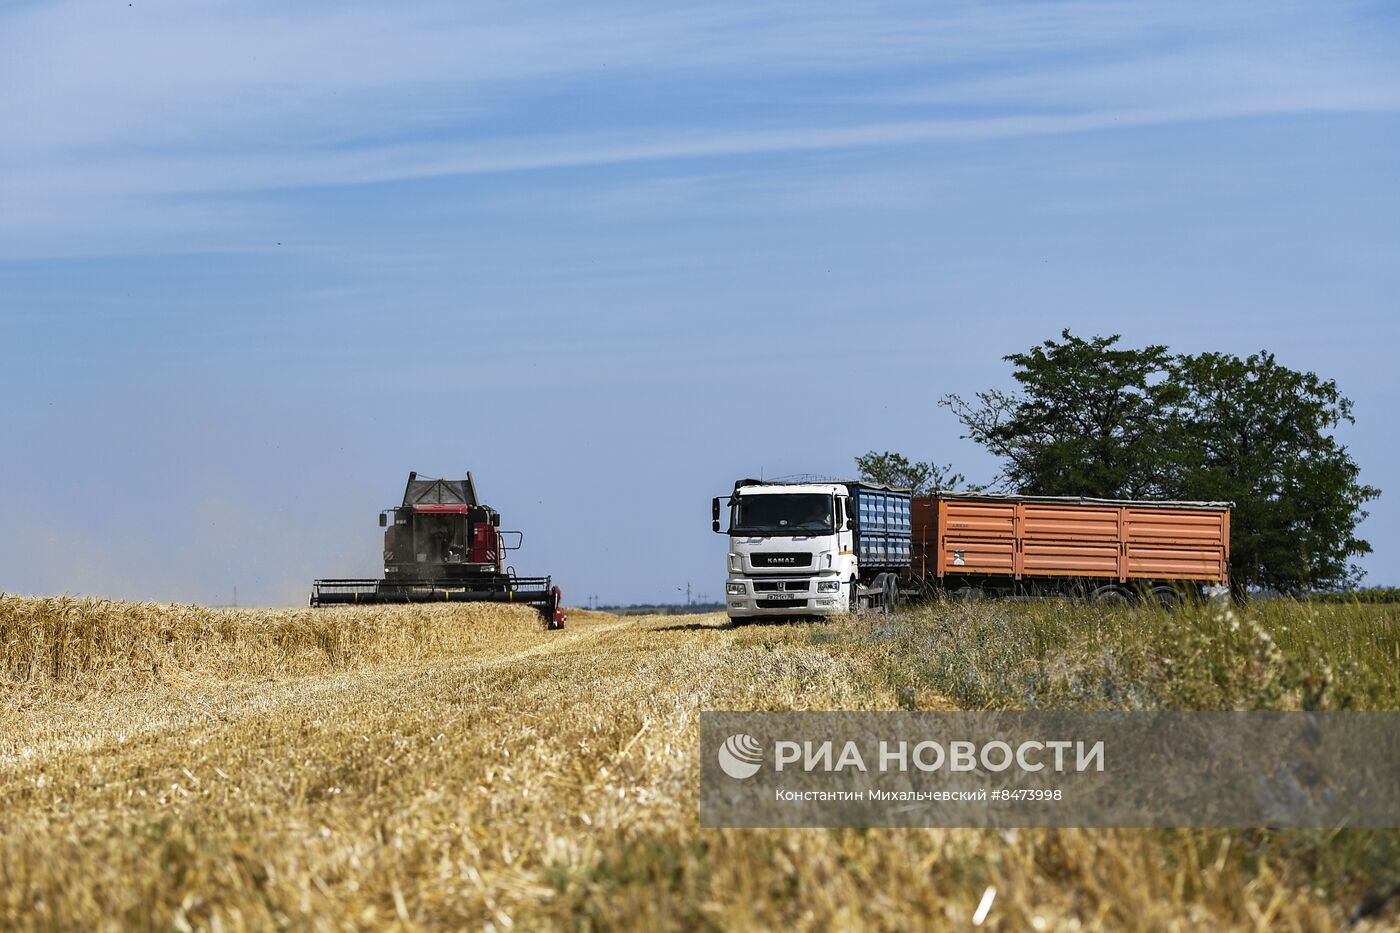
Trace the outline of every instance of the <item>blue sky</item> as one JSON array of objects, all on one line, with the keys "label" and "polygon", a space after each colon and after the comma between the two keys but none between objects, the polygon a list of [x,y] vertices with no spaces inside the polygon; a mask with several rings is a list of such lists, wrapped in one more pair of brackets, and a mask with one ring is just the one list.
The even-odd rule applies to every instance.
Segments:
[{"label": "blue sky", "polygon": [[1386,3],[1049,3],[634,5],[284,4],[138,1],[0,4],[0,411],[9,443],[0,463],[0,590],[216,602],[300,604],[313,577],[376,572],[378,510],[396,501],[406,472],[476,476],[484,497],[526,534],[517,569],[556,575],[572,600],[637,601],[720,591],[724,544],[708,531],[708,500],[741,474],[849,473],[853,456],[875,447],[954,463],[976,480],[995,471],[935,400],[1008,382],[1003,356],[1068,328],[1187,350],[1275,351],[1284,363],[1334,377],[1356,404],[1357,425],[1343,432],[1368,481],[1387,491],[1362,529],[1378,552],[1365,561],[1372,583],[1400,583],[1400,443],[1393,428],[1400,391],[1400,16]]}]

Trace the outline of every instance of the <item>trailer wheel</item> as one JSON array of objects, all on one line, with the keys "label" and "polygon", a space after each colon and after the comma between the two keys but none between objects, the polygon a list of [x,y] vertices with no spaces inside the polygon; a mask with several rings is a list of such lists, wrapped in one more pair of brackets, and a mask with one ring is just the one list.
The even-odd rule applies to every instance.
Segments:
[{"label": "trailer wheel", "polygon": [[1095,590],[1091,598],[1093,602],[1103,605],[1116,606],[1128,606],[1132,601],[1131,595],[1121,587],[1114,585],[1107,585]]},{"label": "trailer wheel", "polygon": [[1172,608],[1179,607],[1183,601],[1181,593],[1171,586],[1162,585],[1151,588],[1150,597],[1154,604],[1163,608]]}]

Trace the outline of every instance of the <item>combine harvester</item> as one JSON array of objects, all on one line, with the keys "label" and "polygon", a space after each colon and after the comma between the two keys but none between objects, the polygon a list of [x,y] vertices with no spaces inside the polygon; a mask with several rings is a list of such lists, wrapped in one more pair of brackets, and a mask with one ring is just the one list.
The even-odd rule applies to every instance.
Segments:
[{"label": "combine harvester", "polygon": [[550,577],[520,577],[505,565],[504,553],[519,548],[524,534],[500,529],[500,513],[479,503],[470,471],[464,480],[422,479],[410,472],[401,506],[381,512],[379,524],[384,528],[384,579],[323,579],[313,582],[310,606],[456,602],[494,602],[529,605],[540,611],[550,629],[562,628],[565,620],[560,587],[552,585]]}]

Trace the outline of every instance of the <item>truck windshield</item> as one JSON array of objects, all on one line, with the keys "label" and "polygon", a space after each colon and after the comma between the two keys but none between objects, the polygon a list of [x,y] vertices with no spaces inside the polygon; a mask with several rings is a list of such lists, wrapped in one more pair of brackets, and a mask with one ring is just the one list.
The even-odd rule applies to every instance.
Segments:
[{"label": "truck windshield", "polygon": [[785,535],[816,533],[829,533],[833,531],[833,500],[829,494],[742,495],[733,501],[730,533],[735,534],[760,535]]}]

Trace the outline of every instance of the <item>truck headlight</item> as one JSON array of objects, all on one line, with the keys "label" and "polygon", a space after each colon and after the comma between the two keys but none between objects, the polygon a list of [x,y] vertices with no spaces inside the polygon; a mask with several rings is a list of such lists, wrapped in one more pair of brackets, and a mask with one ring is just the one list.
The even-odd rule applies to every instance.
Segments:
[{"label": "truck headlight", "polygon": [[817,584],[817,592],[838,592],[841,585],[839,581],[819,581]]},{"label": "truck headlight", "polygon": [[746,594],[746,588],[744,583],[740,582],[730,582],[726,584],[726,595],[741,596]]}]

